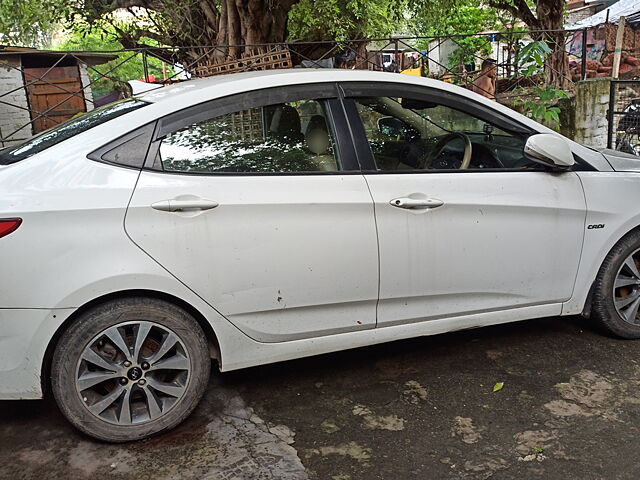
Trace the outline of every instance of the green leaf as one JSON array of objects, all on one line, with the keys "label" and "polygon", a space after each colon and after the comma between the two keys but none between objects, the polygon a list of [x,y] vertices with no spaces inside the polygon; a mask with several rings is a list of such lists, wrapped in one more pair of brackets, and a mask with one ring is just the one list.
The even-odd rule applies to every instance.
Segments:
[{"label": "green leaf", "polygon": [[493,387],[492,391],[495,392],[497,392],[503,389],[504,385],[504,382],[497,382]]}]

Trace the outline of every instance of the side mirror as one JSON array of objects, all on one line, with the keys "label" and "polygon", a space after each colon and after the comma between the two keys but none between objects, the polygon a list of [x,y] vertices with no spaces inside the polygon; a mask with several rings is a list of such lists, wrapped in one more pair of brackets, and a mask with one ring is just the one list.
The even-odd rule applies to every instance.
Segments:
[{"label": "side mirror", "polygon": [[389,137],[399,137],[405,140],[409,140],[413,138],[419,138],[420,136],[418,131],[398,118],[392,117],[382,117],[377,120],[377,126],[380,133]]},{"label": "side mirror", "polygon": [[534,161],[548,165],[563,168],[568,168],[574,165],[575,161],[571,150],[566,140],[559,136],[554,134],[535,134],[528,138],[524,148],[524,153]]}]

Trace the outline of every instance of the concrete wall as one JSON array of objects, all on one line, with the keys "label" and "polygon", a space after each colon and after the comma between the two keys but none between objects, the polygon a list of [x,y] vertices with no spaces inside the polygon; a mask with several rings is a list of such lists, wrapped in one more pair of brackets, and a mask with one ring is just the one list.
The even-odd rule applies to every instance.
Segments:
[{"label": "concrete wall", "polygon": [[573,10],[568,11],[565,18],[565,25],[571,25],[587,18],[595,14],[596,12],[596,5],[583,7]]},{"label": "concrete wall", "polygon": [[608,122],[607,115],[609,104],[609,96],[611,83],[609,78],[595,78],[575,83],[575,96],[569,99],[563,99],[558,104],[561,110],[560,117],[561,121],[559,131],[564,135],[578,142],[592,147],[603,148],[607,147]]},{"label": "concrete wall", "polygon": [[[26,91],[23,85],[23,80],[19,56],[4,56],[0,62],[0,102],[0,126],[0,148],[17,143],[32,136],[31,125],[28,125],[15,133],[14,132],[21,127],[30,122],[30,115],[27,109],[28,105]],[[2,95],[13,90],[13,92],[3,96]]]},{"label": "concrete wall", "polygon": [[603,148],[607,146],[607,136],[608,128],[607,113],[609,105],[609,98],[611,81],[607,78],[596,78],[576,83],[576,93],[573,100],[574,112],[574,133],[573,138],[576,142],[583,143],[590,146]]},{"label": "concrete wall", "polygon": [[428,66],[430,75],[440,75],[446,73],[446,69],[443,67],[449,67],[449,56],[456,48],[460,48],[452,41],[447,39],[443,41],[434,40],[429,43],[429,48],[428,57],[429,55]]}]

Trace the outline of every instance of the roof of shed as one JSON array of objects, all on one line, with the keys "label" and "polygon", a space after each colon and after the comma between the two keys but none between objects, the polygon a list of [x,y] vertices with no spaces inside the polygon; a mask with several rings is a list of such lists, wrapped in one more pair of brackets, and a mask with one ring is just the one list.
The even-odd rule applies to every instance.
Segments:
[{"label": "roof of shed", "polygon": [[640,20],[640,2],[637,0],[620,0],[607,8],[599,12],[594,15],[566,27],[567,29],[572,30],[583,28],[590,28],[607,22],[617,24],[621,16],[625,16],[628,22],[633,25]]},{"label": "roof of shed", "polygon": [[50,57],[61,57],[67,55],[75,57],[88,65],[98,65],[108,62],[117,58],[117,55],[106,53],[98,53],[82,51],[63,51],[43,50],[27,47],[8,46],[0,45],[0,56],[18,55],[23,56],[38,56],[43,58]]}]

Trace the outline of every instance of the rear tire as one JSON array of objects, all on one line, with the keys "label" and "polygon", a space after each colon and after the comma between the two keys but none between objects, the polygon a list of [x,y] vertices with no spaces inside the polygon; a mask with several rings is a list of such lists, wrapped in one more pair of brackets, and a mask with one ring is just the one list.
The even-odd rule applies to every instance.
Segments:
[{"label": "rear tire", "polygon": [[640,230],[630,233],[617,243],[605,259],[599,271],[594,284],[592,308],[592,317],[596,323],[609,333],[621,338],[630,339],[640,338],[640,320],[638,316],[640,301]]},{"label": "rear tire", "polygon": [[206,337],[198,323],[191,315],[170,303],[152,298],[125,298],[100,305],[85,312],[75,319],[60,338],[53,355],[51,381],[53,394],[62,413],[77,429],[94,438],[110,442],[124,442],[142,439],[170,429],[182,422],[196,407],[207,387],[211,365]]}]

